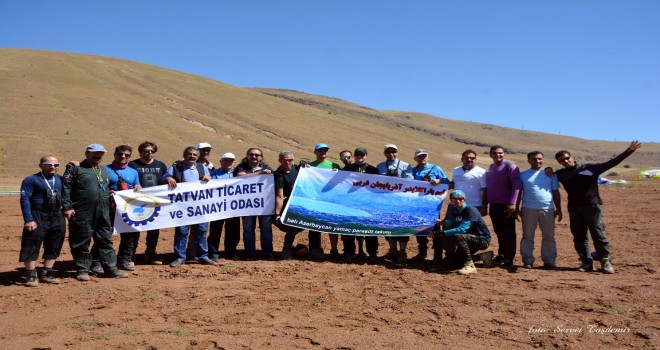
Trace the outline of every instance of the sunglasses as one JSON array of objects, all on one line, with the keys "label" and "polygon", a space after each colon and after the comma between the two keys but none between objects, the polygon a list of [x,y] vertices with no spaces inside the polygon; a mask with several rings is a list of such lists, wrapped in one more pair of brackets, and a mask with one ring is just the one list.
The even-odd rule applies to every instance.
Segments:
[{"label": "sunglasses", "polygon": [[150,149],[146,149],[141,151],[143,153],[156,153],[155,150]]},{"label": "sunglasses", "polygon": [[365,155],[366,154],[359,153],[355,153],[354,156],[357,157],[364,157]]},{"label": "sunglasses", "polygon": [[462,201],[465,199],[461,197],[453,197],[455,198],[451,198],[451,201],[457,202],[458,201]]},{"label": "sunglasses", "polygon": [[318,149],[317,151],[323,153],[325,153],[329,151],[329,149],[327,148],[320,148],[322,149]]},{"label": "sunglasses", "polygon": [[131,157],[131,154],[129,153],[119,153],[115,155],[117,156],[129,158]]},{"label": "sunglasses", "polygon": [[349,159],[352,157],[350,156],[340,156],[340,159],[343,160]]},{"label": "sunglasses", "polygon": [[259,154],[251,153],[247,155],[250,157],[260,157],[263,155]]},{"label": "sunglasses", "polygon": [[399,152],[396,150],[387,150],[383,153],[388,154],[395,154]]},{"label": "sunglasses", "polygon": [[41,164],[46,167],[47,167],[51,168],[49,167],[54,167],[56,168],[60,166],[60,163],[53,163],[49,162],[45,162]]}]

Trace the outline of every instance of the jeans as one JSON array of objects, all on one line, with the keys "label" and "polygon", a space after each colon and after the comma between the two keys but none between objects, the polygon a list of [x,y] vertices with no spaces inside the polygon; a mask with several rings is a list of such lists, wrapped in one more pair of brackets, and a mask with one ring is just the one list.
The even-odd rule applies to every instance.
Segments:
[{"label": "jeans", "polygon": [[189,227],[191,228],[194,241],[195,241],[195,254],[197,259],[208,258],[208,251],[206,234],[208,227],[208,223],[202,223],[188,226],[180,226],[175,228],[174,245],[174,251],[177,259],[187,260],[186,251],[188,240]]},{"label": "jeans", "polygon": [[589,231],[593,240],[593,244],[600,259],[609,258],[610,254],[610,245],[605,233],[605,229],[602,217],[602,207],[598,204],[591,204],[582,206],[572,207],[568,207],[570,222],[570,229],[573,236],[574,246],[583,264],[584,263],[592,264],[593,262],[590,252],[589,240],[587,234]]},{"label": "jeans", "polygon": [[[344,247],[344,252],[348,254],[355,254],[356,250],[356,238],[359,238],[360,236],[345,235],[341,235],[341,239],[343,243]],[[377,255],[378,247],[378,236],[365,236],[364,239],[366,247],[367,252],[370,256]]]},{"label": "jeans", "polygon": [[490,204],[490,215],[495,233],[498,239],[498,255],[503,256],[505,264],[512,264],[516,254],[516,246],[517,242],[516,237],[516,233],[515,214],[509,215],[507,212],[507,204]]},{"label": "jeans", "polygon": [[261,251],[264,256],[272,255],[273,251],[272,238],[272,215],[260,215],[258,216],[248,216],[242,217],[243,227],[243,240],[245,249],[246,257],[251,258],[256,255],[256,232],[255,234],[257,218],[259,222]]}]

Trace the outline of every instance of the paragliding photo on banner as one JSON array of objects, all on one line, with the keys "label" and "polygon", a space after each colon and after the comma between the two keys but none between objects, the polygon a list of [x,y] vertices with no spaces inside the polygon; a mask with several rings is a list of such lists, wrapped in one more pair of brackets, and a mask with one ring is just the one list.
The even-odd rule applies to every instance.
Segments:
[{"label": "paragliding photo on banner", "polygon": [[284,225],[330,233],[357,235],[382,236],[424,235],[430,232],[438,217],[448,190],[448,184],[431,185],[427,182],[353,172],[337,171],[315,168],[302,168],[299,174],[287,206],[283,212],[281,219]]}]

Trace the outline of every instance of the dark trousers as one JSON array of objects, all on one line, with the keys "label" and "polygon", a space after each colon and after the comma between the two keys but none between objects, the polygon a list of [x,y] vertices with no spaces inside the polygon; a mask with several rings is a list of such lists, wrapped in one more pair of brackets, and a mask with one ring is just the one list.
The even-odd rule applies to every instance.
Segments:
[{"label": "dark trousers", "polygon": [[224,246],[225,250],[225,258],[231,258],[235,256],[237,251],[237,247],[240,241],[240,216],[226,219],[213,221],[210,223],[209,234],[207,238],[208,246],[208,254],[210,258],[215,259],[220,257],[219,249],[223,226],[224,226],[225,230]]},{"label": "dark trousers", "polygon": [[98,257],[103,268],[111,270],[116,268],[116,255],[113,248],[112,235],[112,228],[109,217],[100,212],[91,212],[77,211],[75,215],[69,220],[69,240],[72,256],[77,270],[86,272],[90,269],[92,262],[92,255],[89,249],[90,242],[93,238],[95,248],[98,252]]},{"label": "dark trousers", "polygon": [[486,239],[470,234],[456,234],[454,235],[444,236],[443,243],[447,253],[447,260],[455,263],[459,265],[464,265],[464,264],[472,261],[472,255],[478,251],[488,248],[489,243]]},{"label": "dark trousers", "polygon": [[517,242],[516,237],[516,232],[515,215],[508,215],[507,210],[507,204],[491,204],[489,214],[490,215],[495,233],[498,239],[498,255],[503,256],[505,264],[512,264],[516,254],[516,246]]},{"label": "dark trousers", "polygon": [[609,258],[610,252],[610,245],[605,233],[605,229],[602,217],[602,207],[598,204],[573,207],[568,207],[570,222],[570,229],[573,236],[574,245],[575,249],[583,263],[592,263],[592,258],[590,252],[589,240],[587,234],[589,231],[599,258]]},{"label": "dark trousers", "polygon": [[[321,233],[316,231],[308,231],[309,246],[309,250],[316,252],[323,252],[323,249],[321,245]],[[284,246],[283,249],[285,250],[289,250],[293,249],[293,243],[297,234],[303,231],[303,229],[293,228],[295,227],[291,227],[285,230]]]},{"label": "dark trousers", "polygon": [[37,226],[34,231],[26,231],[24,228],[21,239],[21,247],[19,255],[19,262],[29,262],[38,260],[40,249],[43,243],[43,259],[49,260],[58,258],[60,254],[64,241],[66,228],[64,218],[61,212],[50,213],[46,213],[31,211],[32,217]]},{"label": "dark trousers", "polygon": [[[117,254],[117,260],[121,262],[130,262],[135,260],[135,255],[139,244],[140,232],[128,232],[126,233],[120,233],[120,243]],[[150,250],[155,251],[159,237],[159,229],[147,231],[146,240],[146,250]],[[92,248],[92,253],[94,257],[94,248]]]},{"label": "dark trousers", "polygon": [[[356,238],[362,238],[358,236],[346,235],[341,235],[341,239],[343,243],[344,247],[344,254],[356,254]],[[366,243],[366,249],[367,253],[371,256],[377,254],[378,250],[378,236],[365,236],[364,240]]]}]

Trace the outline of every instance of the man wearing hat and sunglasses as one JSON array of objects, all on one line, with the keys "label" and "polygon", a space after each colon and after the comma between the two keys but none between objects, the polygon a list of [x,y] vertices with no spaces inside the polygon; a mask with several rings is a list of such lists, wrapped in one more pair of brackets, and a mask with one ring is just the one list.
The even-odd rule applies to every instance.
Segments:
[{"label": "man wearing hat and sunglasses", "polygon": [[[423,149],[418,149],[415,153],[414,158],[418,165],[413,168],[413,177],[415,180],[428,182],[433,185],[444,184],[449,184],[450,182],[442,168],[429,162],[429,155],[427,151]],[[428,237],[424,236],[416,236],[419,252],[413,259],[414,260],[420,262],[426,261],[428,254]],[[433,239],[434,257],[435,260],[441,260],[442,252],[442,242],[438,239]]]},{"label": "man wearing hat and sunglasses", "polygon": [[[413,169],[409,164],[397,158],[398,152],[397,146],[393,144],[387,144],[384,148],[384,154],[387,160],[377,165],[378,174],[382,175],[402,178],[413,179]],[[406,247],[409,240],[409,236],[403,236],[401,237],[385,237],[390,247],[389,252],[383,257],[386,259],[395,261],[401,264],[405,263],[407,259]],[[397,248],[397,241],[399,244],[399,248]]]},{"label": "man wearing hat and sunglasses", "polygon": [[[237,246],[240,240],[240,216],[220,220],[212,221],[209,227],[209,234],[207,239],[208,243],[208,254],[210,259],[217,262],[220,257],[219,247],[222,234],[223,225],[225,230],[225,237],[224,241],[225,253],[225,259],[232,260],[238,260],[237,251]],[[233,153],[223,153],[220,158],[220,167],[215,169],[210,173],[211,179],[226,179],[234,177],[234,173],[235,169],[234,165],[236,157]]]},{"label": "man wearing hat and sunglasses", "polygon": [[117,258],[113,247],[109,205],[109,184],[108,173],[105,167],[99,165],[106,150],[101,144],[91,144],[86,148],[85,159],[78,166],[72,165],[67,167],[63,177],[63,194],[62,199],[65,217],[69,220],[69,240],[71,251],[77,271],[77,280],[82,281],[90,281],[89,272],[92,262],[92,257],[89,247],[90,241],[94,239],[94,245],[98,247],[99,259],[107,277],[119,278],[128,276],[117,269]]}]

